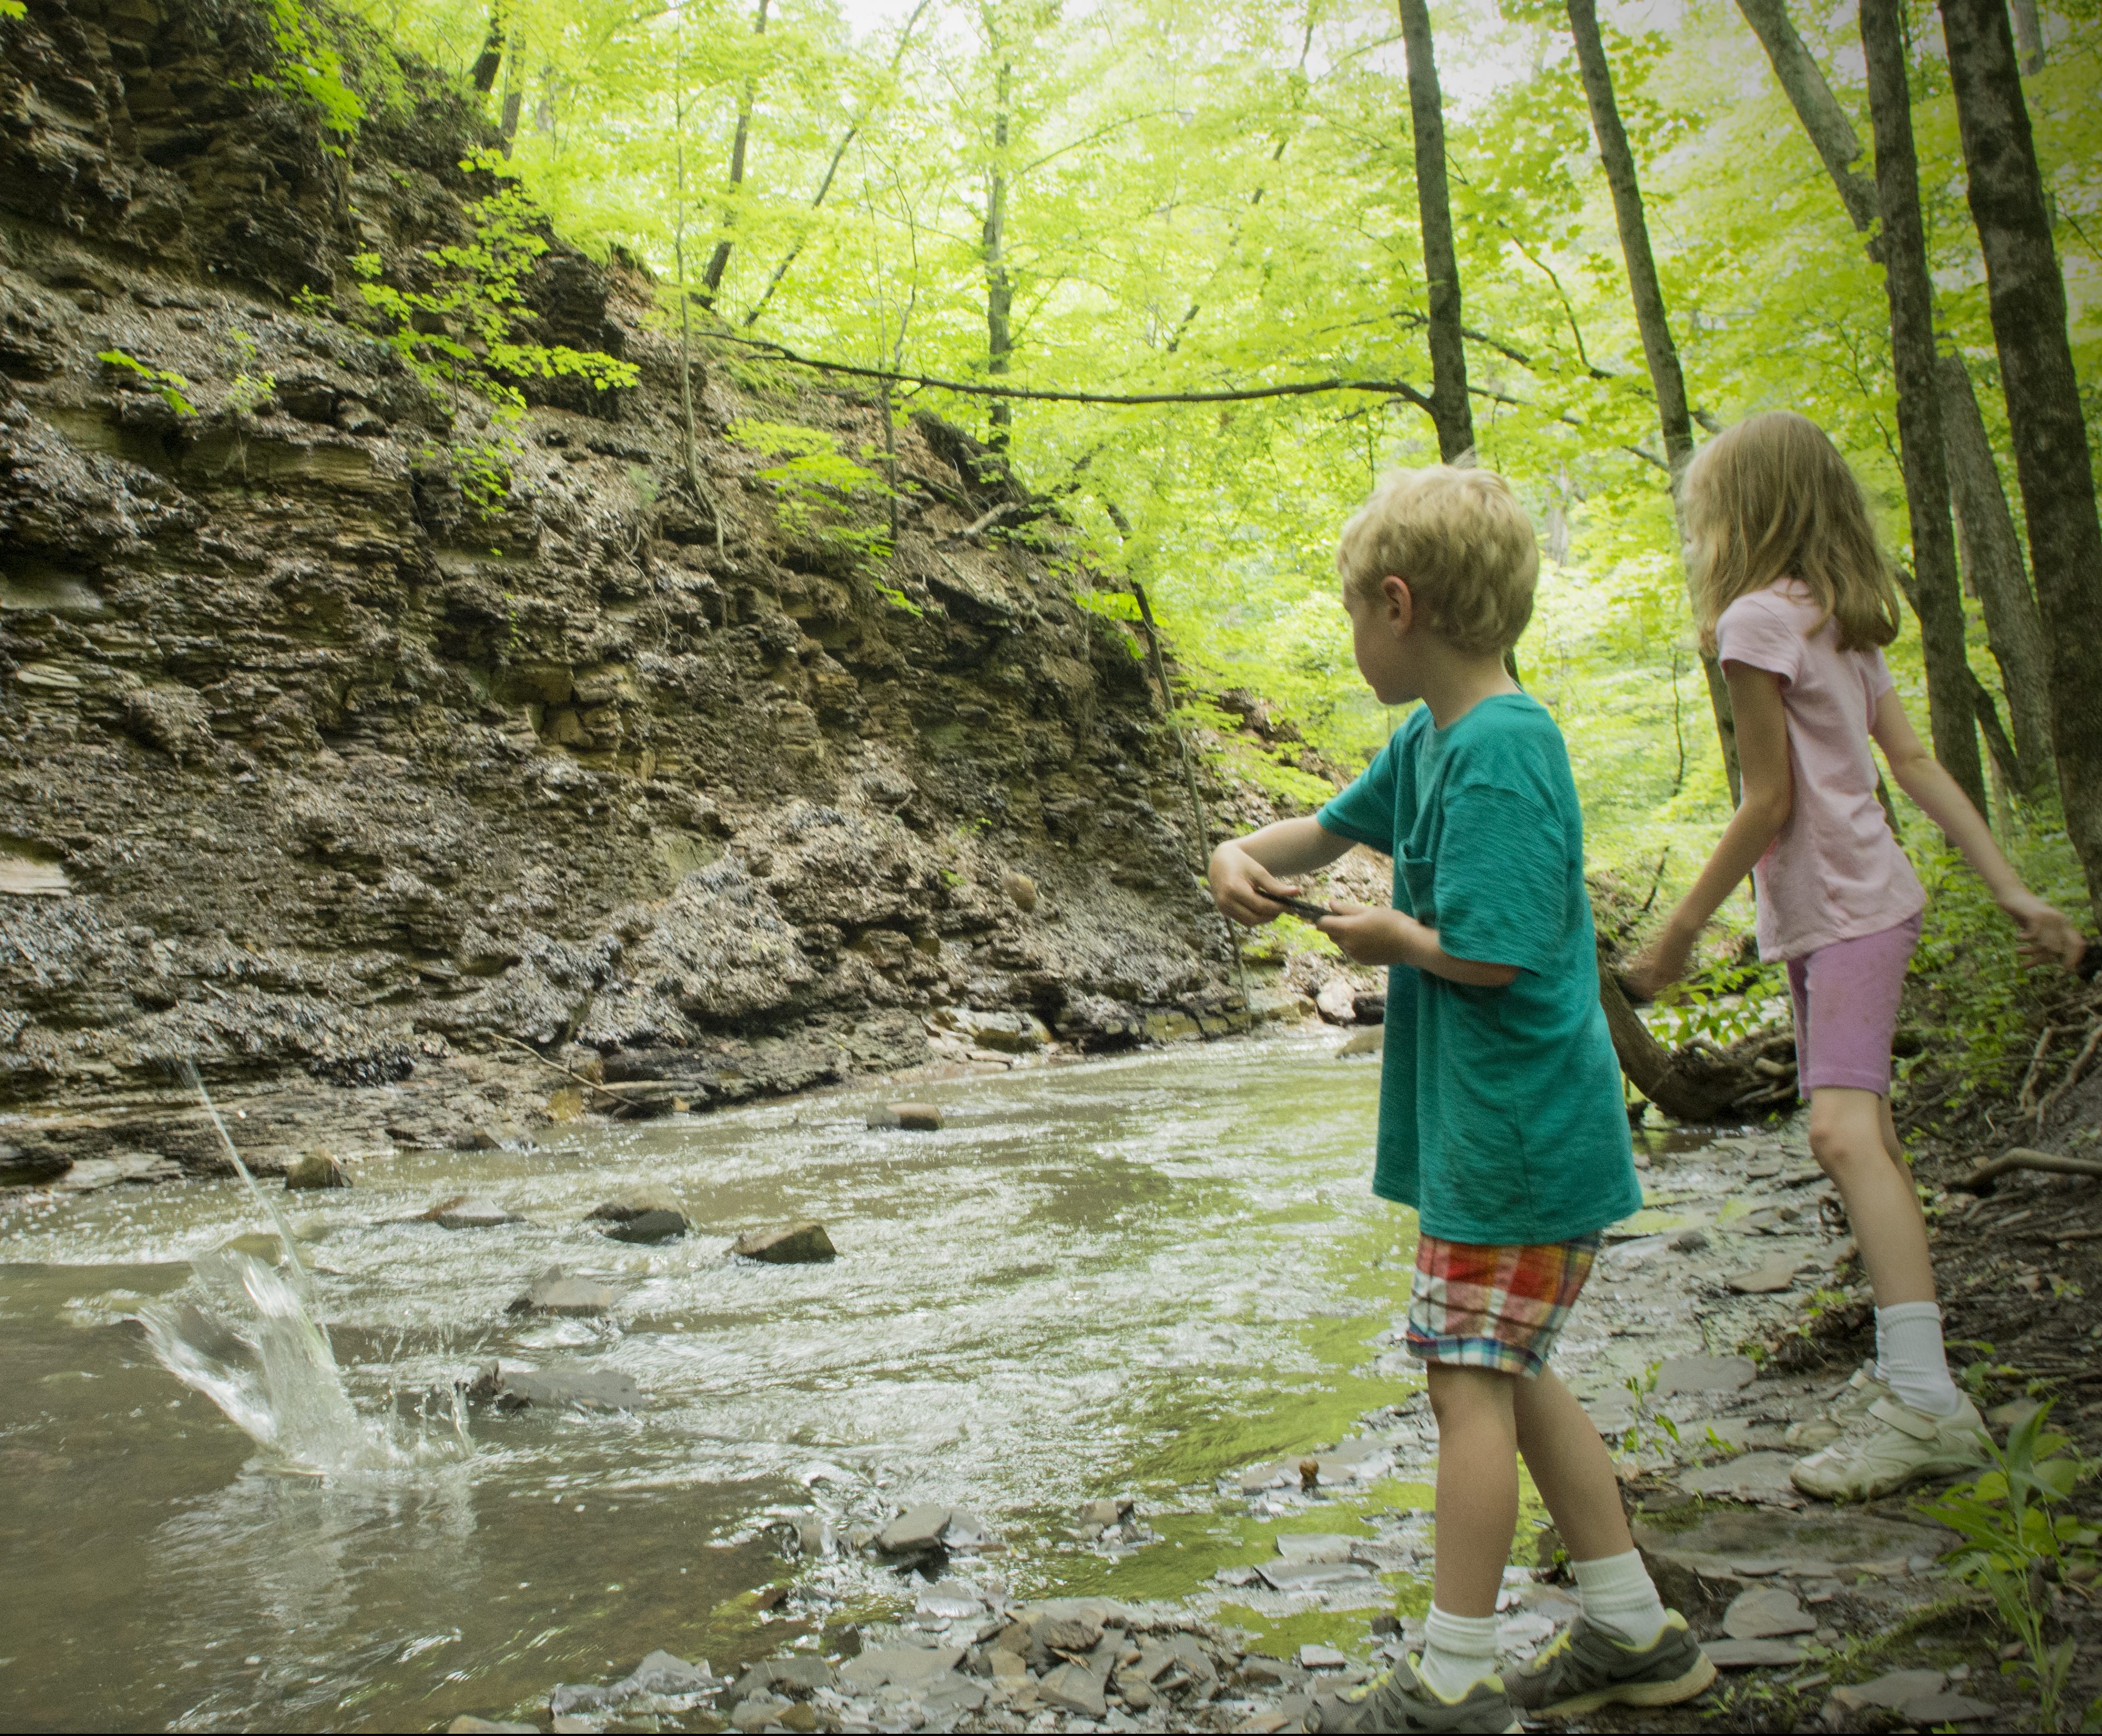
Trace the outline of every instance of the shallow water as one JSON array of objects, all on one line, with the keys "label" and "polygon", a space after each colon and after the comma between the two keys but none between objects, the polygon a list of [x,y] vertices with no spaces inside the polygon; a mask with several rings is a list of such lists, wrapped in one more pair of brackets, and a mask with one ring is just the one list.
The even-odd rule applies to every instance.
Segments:
[{"label": "shallow water", "polygon": [[[1374,1337],[1404,1297],[1413,1218],[1373,1199],[1368,1185],[1377,1071],[1305,1038],[1218,1045],[914,1088],[946,1109],[939,1135],[868,1132],[864,1090],[640,1127],[553,1132],[530,1153],[406,1154],[361,1165],[352,1191],[291,1197],[322,1320],[360,1416],[414,1438],[414,1399],[488,1361],[604,1366],[628,1374],[649,1398],[639,1416],[475,1416],[473,1455],[315,1477],[295,1474],[160,1366],[131,1315],[205,1293],[188,1263],[255,1226],[254,1205],[234,1181],[17,1198],[0,1210],[0,1459],[6,1466],[0,1719],[9,1728],[406,1728],[540,1700],[553,1681],[601,1678],[659,1645],[725,1667],[787,1636],[754,1614],[750,1590],[787,1572],[763,1531],[766,1509],[823,1494],[967,1504],[1005,1532],[1018,1592],[1103,1579],[1104,1563],[1044,1545],[1075,1502],[1128,1488],[1208,1490],[1220,1471],[1332,1440],[1402,1377],[1370,1370]],[[697,1232],[658,1250],[610,1242],[579,1220],[623,1183],[673,1191]],[[609,1282],[619,1298],[612,1321],[526,1323],[503,1309],[536,1271],[557,1260]],[[726,1243],[741,1229],[806,1215],[827,1222],[841,1257],[825,1267],[732,1263]],[[468,1189],[526,1215],[523,1224],[457,1233],[401,1219]],[[1173,1589],[1173,1561],[1127,1580]]]}]

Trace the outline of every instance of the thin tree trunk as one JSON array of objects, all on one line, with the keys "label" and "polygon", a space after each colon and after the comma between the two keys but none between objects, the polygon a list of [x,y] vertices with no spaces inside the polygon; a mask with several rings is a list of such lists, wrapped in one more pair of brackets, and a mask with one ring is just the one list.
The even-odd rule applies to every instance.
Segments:
[{"label": "thin tree trunk", "polygon": [[1898,0],[1860,0],[1860,19],[1875,144],[1875,166],[1901,454],[1913,551],[1915,604],[1921,627],[1933,753],[1982,815],[1989,808],[1973,713],[1938,389],[1931,285],[1927,264],[1911,121],[1907,59]]},{"label": "thin tree trunk", "polygon": [[[756,90],[756,78],[747,81],[741,98],[734,132],[728,181],[729,196],[723,206],[722,222],[724,232],[712,250],[703,273],[701,296],[703,304],[712,308],[727,269],[734,244],[730,231],[735,221],[737,195],[745,178],[747,153]],[[755,38],[765,35],[770,0],[758,0],[753,29]]]},{"label": "thin tree trunk", "polygon": [[522,34],[514,33],[510,40],[507,58],[506,87],[502,105],[499,127],[499,151],[507,161],[512,154],[521,117],[523,92],[520,65],[524,47]]},{"label": "thin tree trunk", "polygon": [[484,96],[492,92],[503,64],[506,31],[503,10],[500,4],[492,7],[487,33],[481,51],[470,74],[476,90]]},{"label": "thin tree trunk", "polygon": [[[1674,490],[1694,449],[1692,427],[1682,369],[1654,260],[1637,171],[1621,117],[1593,0],[1568,0],[1567,7],[1590,115],[1613,202],[1634,308],[1654,391],[1671,483]],[[1733,711],[1719,665],[1711,654],[1702,654],[1703,670],[1733,804],[1742,794]]]},{"label": "thin tree trunk", "polygon": [[[1010,318],[1013,289],[1004,253],[1008,185],[1007,168],[1013,63],[1003,55],[996,78],[993,150],[990,168],[987,203],[982,237],[982,256],[987,284],[987,374],[996,377],[1008,373],[1012,350]],[[1012,412],[1008,401],[995,398],[988,409],[988,445],[1002,451],[1008,444]]]},{"label": "thin tree trunk", "polygon": [[1937,367],[1960,561],[1981,604],[1991,650],[1999,666],[2012,725],[2016,766],[2008,778],[2020,795],[2030,796],[2050,768],[2049,660],[2042,627],[2024,567],[2022,549],[1970,377],[1960,357],[1943,356]]},{"label": "thin tree trunk", "polygon": [[2066,302],[2006,11],[2000,0],[1940,0],[1968,180],[1968,199],[1985,259],[1990,308],[2027,525],[2036,592],[2048,649],[2052,742],[2069,834],[2085,871],[2092,910],[2102,919],[2102,539],[2088,442],[2068,335]]},{"label": "thin tree trunk", "polygon": [[1776,77],[1834,184],[1857,231],[1870,231],[1878,215],[1875,183],[1851,167],[1863,154],[1859,138],[1816,60],[1792,24],[1785,0],[1738,0],[1740,10],[1760,41]]},{"label": "thin tree trunk", "polygon": [[697,501],[711,513],[718,551],[725,547],[725,534],[721,512],[700,474],[698,460],[692,374],[690,295],[686,279],[685,241],[689,210],[685,157],[686,108],[684,59],[685,7],[682,3],[675,19],[675,166],[676,202],[674,239],[675,272],[680,310],[680,384],[683,467],[686,480]]},{"label": "thin tree trunk", "polygon": [[1428,340],[1432,370],[1431,415],[1437,432],[1441,459],[1451,463],[1475,445],[1462,329],[1461,295],[1450,212],[1442,101],[1426,0],[1397,0],[1404,42],[1415,170],[1429,311]]},{"label": "thin tree trunk", "polygon": [[2046,62],[2046,51],[2036,0],[2011,0],[2011,10],[2015,38],[2020,54],[2020,72],[2022,77],[2032,77],[2042,70]]}]

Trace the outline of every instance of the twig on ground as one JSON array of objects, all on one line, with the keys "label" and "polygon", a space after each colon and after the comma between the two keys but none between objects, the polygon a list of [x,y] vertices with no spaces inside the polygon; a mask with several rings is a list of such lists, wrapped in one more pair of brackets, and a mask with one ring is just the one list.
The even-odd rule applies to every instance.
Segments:
[{"label": "twig on ground", "polygon": [[2037,1043],[2018,1093],[2016,1113],[2025,1119],[2029,1116],[2034,1107],[2032,1095],[2042,1060],[2055,1034],[2055,1025],[2047,1023]]},{"label": "twig on ground", "polygon": [[2035,1122],[2040,1132],[2045,1127],[2051,1114],[2058,1103],[2078,1080],[2102,1040],[2102,1018],[2098,1018],[2090,1027],[2084,1043],[2059,1083],[2039,1101],[2035,1112]]},{"label": "twig on ground", "polygon": [[600,1093],[624,1105],[632,1105],[632,1100],[615,1088],[592,1080],[533,1049],[530,1045],[495,1032],[497,1040],[521,1051],[544,1065],[564,1075],[581,1086]]},{"label": "twig on ground", "polygon": [[1973,1193],[1988,1192],[1999,1176],[2020,1169],[2102,1178],[2102,1162],[2057,1155],[2018,1147],[2011,1149],[2000,1158],[1984,1163],[1946,1185],[1952,1189]]}]

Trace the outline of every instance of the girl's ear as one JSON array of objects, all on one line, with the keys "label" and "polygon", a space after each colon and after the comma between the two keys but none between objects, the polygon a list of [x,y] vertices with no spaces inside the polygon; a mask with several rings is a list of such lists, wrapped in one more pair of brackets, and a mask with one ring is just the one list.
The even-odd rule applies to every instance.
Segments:
[{"label": "girl's ear", "polygon": [[1387,618],[1390,629],[1398,636],[1408,633],[1412,623],[1414,609],[1412,595],[1406,581],[1396,575],[1388,574],[1381,581],[1381,591],[1386,602]]}]

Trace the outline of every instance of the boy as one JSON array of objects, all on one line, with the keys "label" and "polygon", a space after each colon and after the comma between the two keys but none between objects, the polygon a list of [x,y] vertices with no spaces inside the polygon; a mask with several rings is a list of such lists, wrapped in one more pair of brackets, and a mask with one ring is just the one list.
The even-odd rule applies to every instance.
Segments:
[{"label": "boy", "polygon": [[[1439,1431],[1435,1587],[1424,1650],[1346,1707],[1341,1728],[1352,1732],[1516,1730],[1517,1711],[1574,1716],[1612,1701],[1653,1707],[1692,1698],[1715,1674],[1680,1615],[1665,1610],[1631,1542],[1608,1449],[1582,1409],[1545,1365],[1608,1224],[1640,1207],[1617,1065],[1599,1004],[1594,931],[1582,870],[1581,816],[1563,741],[1550,715],[1509,679],[1503,661],[1530,618],[1538,560],[1532,528],[1506,484],[1491,472],[1441,466],[1386,477],[1342,532],[1337,558],[1359,670],[1384,706],[1425,701],[1354,784],[1310,818],[1281,822],[1217,848],[1209,876],[1220,908],[1250,926],[1275,919],[1293,880],[1361,843],[1394,855],[1393,909],[1335,904],[1317,926],[1357,962],[1390,966],[1374,1191],[1418,1209],[1421,1230],[1406,1343],[1423,1362]],[[1494,1668],[1495,1605],[1518,1519],[1520,1452],[1572,1557],[1584,1613],[1532,1667],[1507,1680]]]}]

